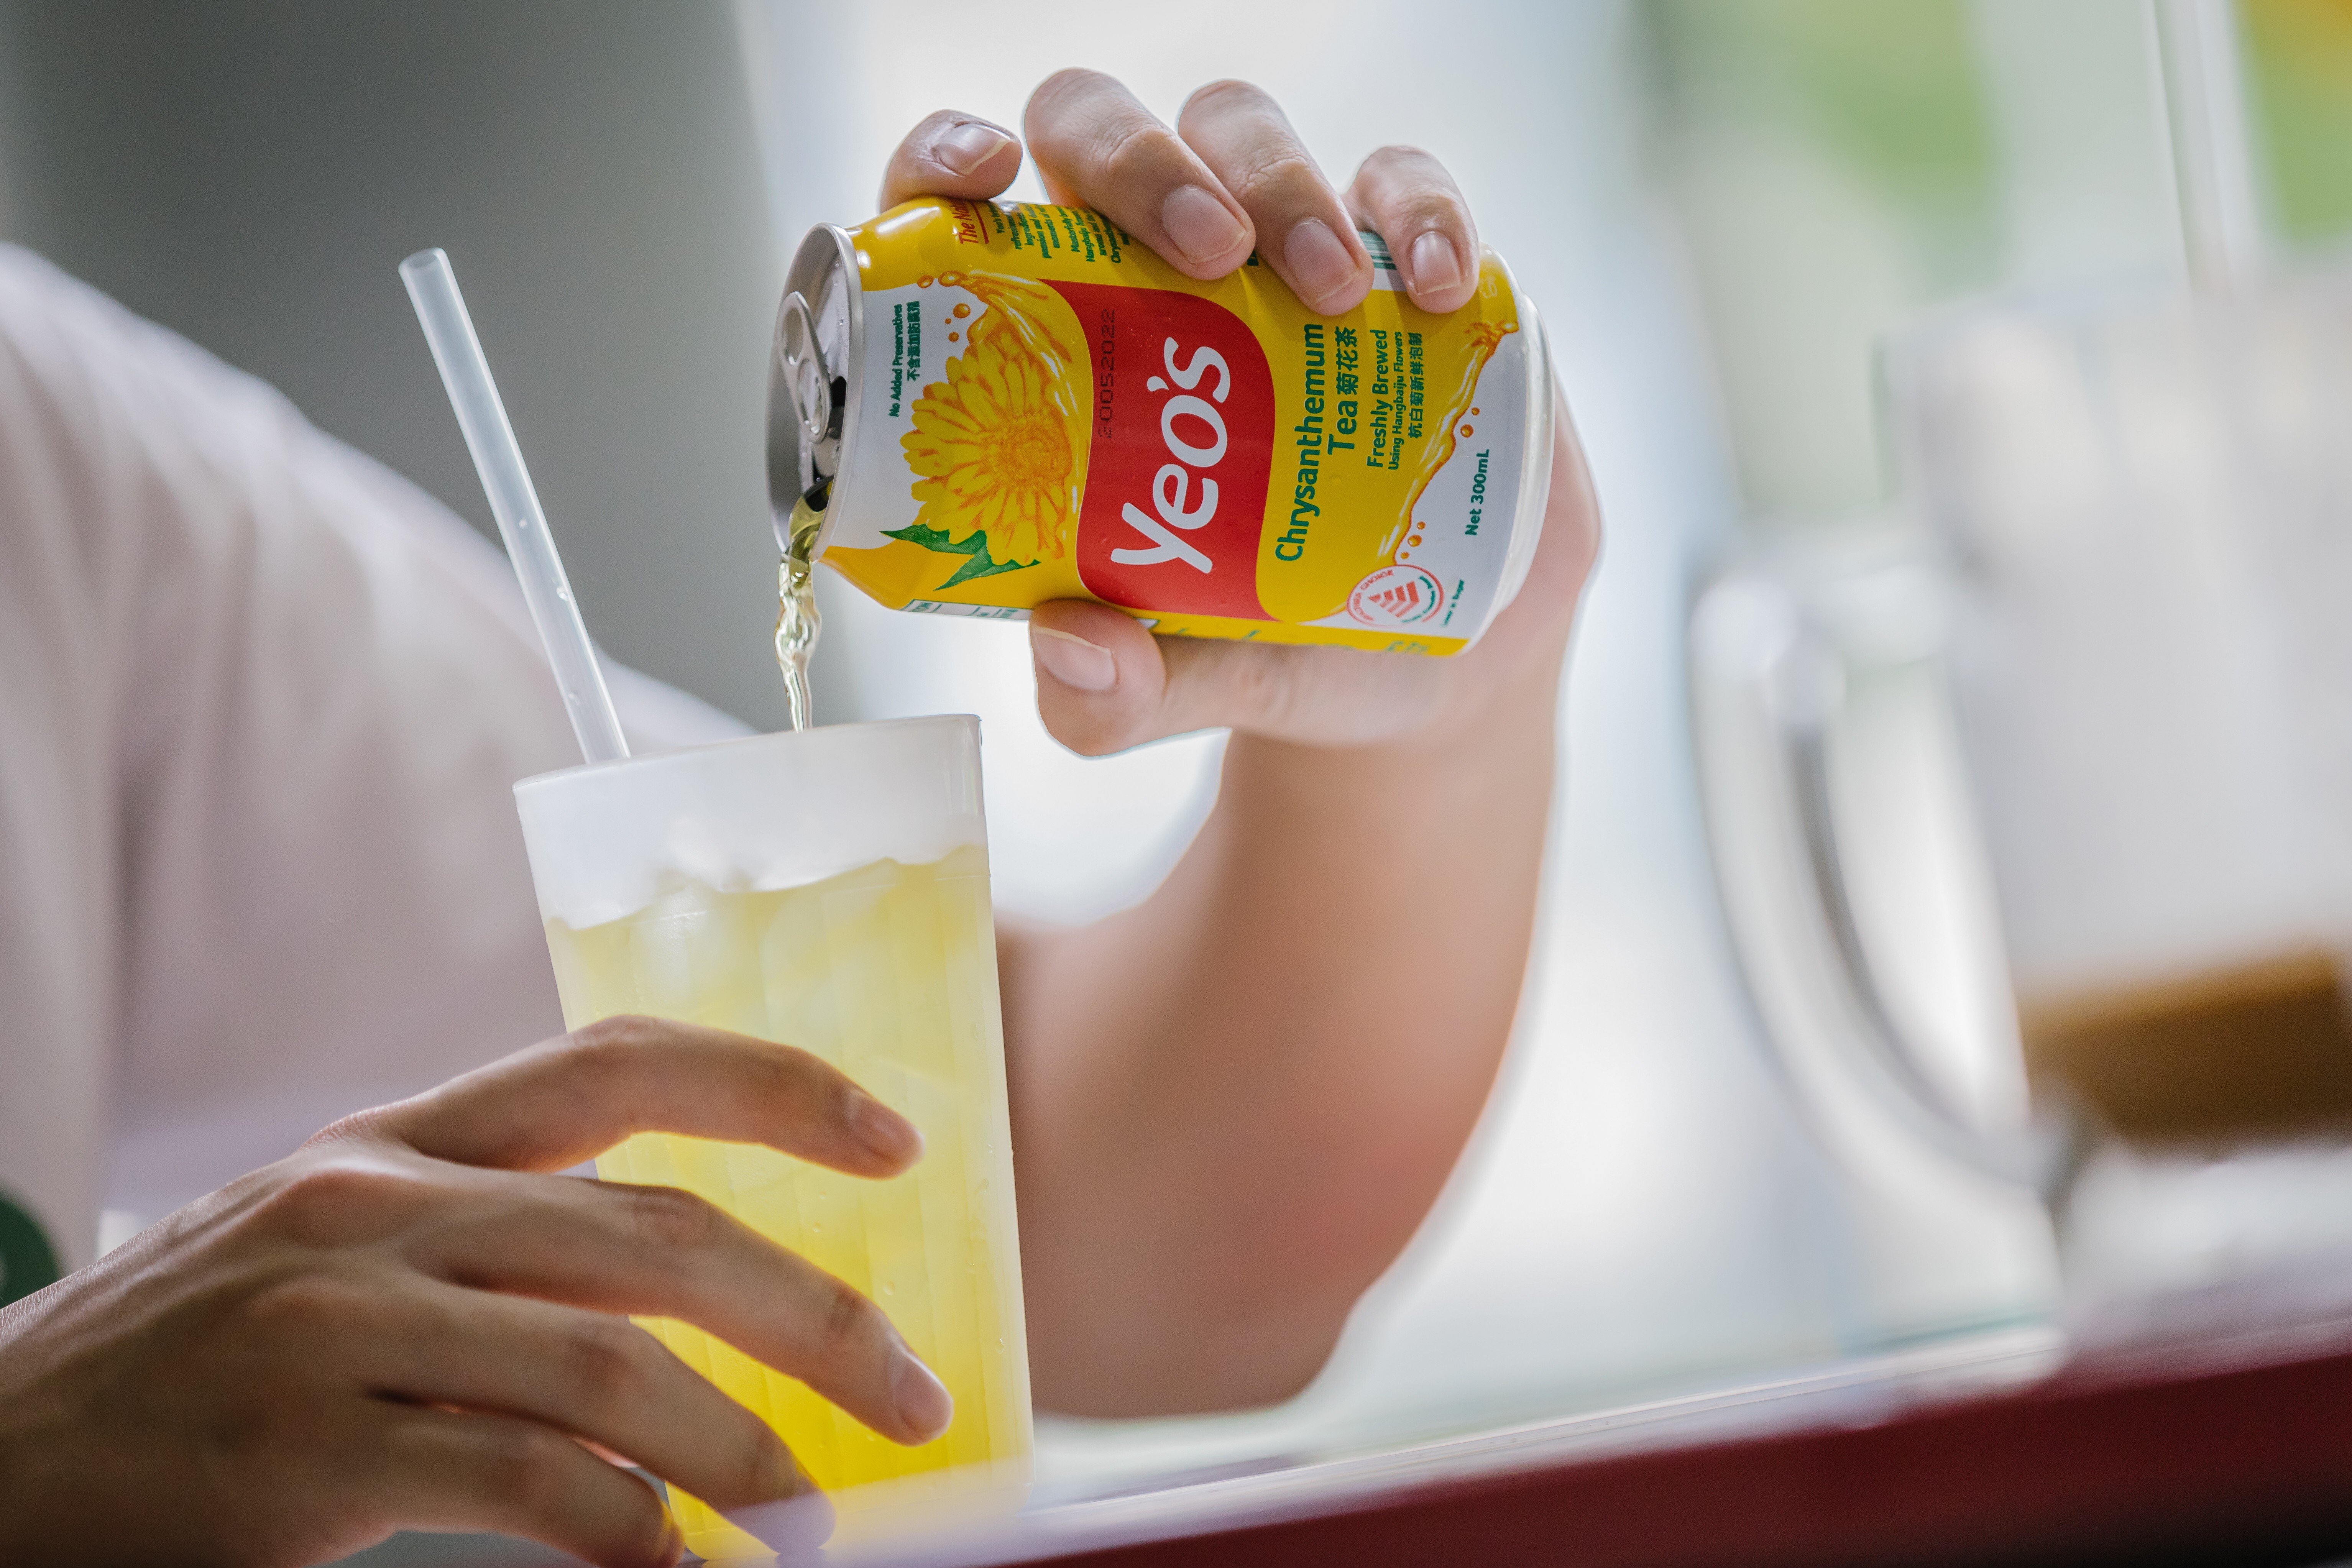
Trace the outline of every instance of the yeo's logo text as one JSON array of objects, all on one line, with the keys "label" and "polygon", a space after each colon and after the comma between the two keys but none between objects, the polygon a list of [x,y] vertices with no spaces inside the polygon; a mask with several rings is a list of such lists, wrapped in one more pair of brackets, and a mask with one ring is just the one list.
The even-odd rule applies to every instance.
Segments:
[{"label": "yeo's logo text", "polygon": [[1076,312],[1092,347],[1092,447],[1076,539],[1076,563],[1087,589],[1108,601],[1165,612],[1266,619],[1256,595],[1255,572],[1271,458],[1275,398],[1264,352],[1250,329],[1221,305],[1181,292],[1053,281]]}]

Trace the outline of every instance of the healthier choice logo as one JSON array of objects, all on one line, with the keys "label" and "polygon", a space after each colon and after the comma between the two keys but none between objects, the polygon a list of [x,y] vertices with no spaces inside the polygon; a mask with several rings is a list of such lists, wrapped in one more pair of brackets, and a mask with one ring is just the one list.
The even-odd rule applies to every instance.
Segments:
[{"label": "healthier choice logo", "polygon": [[1086,588],[1107,601],[1164,612],[1267,620],[1255,589],[1256,561],[1271,463],[1275,398],[1264,351],[1250,330],[1223,306],[1181,292],[1054,281],[1087,331],[1092,355],[1093,417],[1090,454],[1076,539],[1076,562]]},{"label": "healthier choice logo", "polygon": [[1445,595],[1441,583],[1432,573],[1413,565],[1393,565],[1377,569],[1361,579],[1349,595],[1349,610],[1351,616],[1362,625],[1384,628],[1407,626],[1428,620],[1444,605]]}]

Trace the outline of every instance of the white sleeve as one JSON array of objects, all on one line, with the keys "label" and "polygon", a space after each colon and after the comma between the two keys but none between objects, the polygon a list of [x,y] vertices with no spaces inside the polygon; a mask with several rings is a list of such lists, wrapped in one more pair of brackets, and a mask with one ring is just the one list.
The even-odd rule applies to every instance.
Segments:
[{"label": "white sleeve", "polygon": [[[462,522],[406,481],[312,428],[278,395],[20,251],[0,246],[0,1192],[41,1216],[70,1268],[88,1258],[100,1204],[152,1217],[287,1150],[338,1114],[411,1092],[558,1030],[559,1017],[509,786],[579,757],[505,562]],[[731,720],[644,677],[614,672],[632,743],[646,750],[740,732]]]}]

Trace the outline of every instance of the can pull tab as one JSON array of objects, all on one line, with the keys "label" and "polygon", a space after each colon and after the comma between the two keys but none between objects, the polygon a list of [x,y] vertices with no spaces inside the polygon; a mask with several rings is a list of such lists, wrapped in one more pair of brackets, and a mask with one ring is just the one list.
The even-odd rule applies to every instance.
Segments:
[{"label": "can pull tab", "polygon": [[847,388],[846,377],[832,374],[819,342],[814,315],[803,296],[795,291],[788,296],[782,310],[779,330],[779,350],[782,362],[782,380],[800,434],[798,490],[803,494],[829,481],[838,471]]}]

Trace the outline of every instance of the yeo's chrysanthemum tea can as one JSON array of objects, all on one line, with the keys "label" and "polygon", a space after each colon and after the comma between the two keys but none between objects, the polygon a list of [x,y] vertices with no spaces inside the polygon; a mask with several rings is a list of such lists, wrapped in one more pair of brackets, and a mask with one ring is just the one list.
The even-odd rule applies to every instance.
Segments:
[{"label": "yeo's chrysanthemum tea can", "polygon": [[995,202],[925,199],[853,227],[813,230],[791,267],[772,363],[769,473],[780,543],[821,511],[814,553],[886,606],[1013,619],[1051,598],[1090,598],[1123,608],[1166,634],[1450,654],[1472,644],[1525,580],[1547,500],[1554,413],[1549,358],[1536,312],[1495,253],[1484,253],[1474,299],[1443,317],[1412,303],[1378,237],[1367,234],[1378,282],[1363,304],[1336,318],[1310,312],[1257,258],[1213,283],[1187,278],[1092,210]]}]

